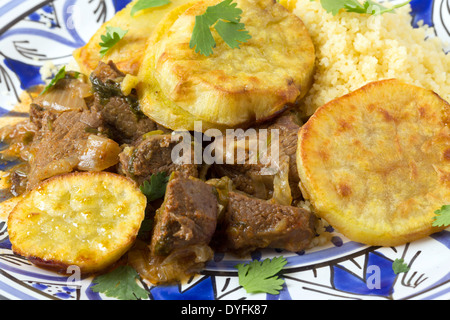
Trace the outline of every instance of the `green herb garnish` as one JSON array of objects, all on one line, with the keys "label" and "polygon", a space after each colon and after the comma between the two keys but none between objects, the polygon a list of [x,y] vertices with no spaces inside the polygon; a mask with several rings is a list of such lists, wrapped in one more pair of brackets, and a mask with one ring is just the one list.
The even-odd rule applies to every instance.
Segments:
[{"label": "green herb garnish", "polygon": [[148,201],[153,201],[160,198],[164,197],[169,179],[165,172],[162,172],[154,174],[150,177],[150,183],[147,179],[140,187],[141,191],[147,197]]},{"label": "green herb garnish", "polygon": [[131,16],[133,16],[138,12],[145,9],[163,6],[170,3],[170,1],[168,0],[140,0],[132,7],[131,12]]},{"label": "green herb garnish", "polygon": [[128,32],[128,30],[124,30],[119,27],[113,27],[107,26],[106,29],[106,35],[101,35],[101,40],[103,41],[99,43],[99,44],[101,48],[100,53],[101,57],[103,58],[107,52],[119,42]]},{"label": "green herb garnish", "polygon": [[287,262],[285,258],[281,257],[276,257],[272,259],[266,259],[263,261],[254,260],[247,264],[239,264],[235,266],[238,270],[239,284],[249,293],[261,293],[278,294],[281,289],[285,281],[277,276],[276,276],[283,268]]},{"label": "green herb garnish", "polygon": [[443,205],[442,207],[434,212],[437,216],[433,217],[433,221],[432,226],[437,227],[450,226],[450,205]]},{"label": "green herb garnish", "polygon": [[40,94],[41,95],[45,94],[47,92],[60,80],[64,78],[65,78],[66,74],[65,66],[63,66],[57,73],[47,86],[44,89]]},{"label": "green herb garnish", "polygon": [[395,274],[404,273],[408,272],[409,271],[409,267],[408,266],[404,261],[403,259],[395,259],[392,265],[392,268]]},{"label": "green herb garnish", "polygon": [[233,0],[225,0],[213,6],[209,6],[204,14],[196,16],[195,23],[191,39],[189,45],[191,49],[195,48],[195,52],[207,56],[211,55],[216,44],[210,28],[213,27],[224,41],[232,48],[239,48],[241,43],[245,42],[251,38],[250,34],[245,29],[245,25],[240,22],[242,10],[236,7],[237,3],[232,3]]},{"label": "green herb garnish", "polygon": [[122,300],[130,300],[147,299],[149,294],[148,291],[138,285],[137,280],[139,280],[139,275],[131,266],[119,266],[111,272],[98,276],[92,281],[95,285],[90,288],[94,292],[102,293],[109,297],[116,298]]},{"label": "green herb garnish", "polygon": [[131,94],[127,96],[124,95],[121,89],[121,83],[108,78],[105,83],[101,81],[96,77],[91,74],[90,81],[91,79],[92,87],[93,91],[99,95],[100,99],[100,103],[104,106],[109,102],[112,97],[119,97],[125,100],[130,107],[131,111],[136,115],[137,119],[141,119],[145,117],[143,113],[140,108],[139,100],[135,94]]},{"label": "green herb garnish", "polygon": [[[404,6],[410,3],[411,0],[401,4],[395,5],[389,8],[383,6],[378,3],[371,0],[365,0],[363,4],[357,0],[320,0],[321,6],[328,12],[337,15],[341,9],[343,9],[348,12],[351,12],[363,14],[377,15],[382,14],[389,12],[392,12],[396,9]],[[316,1],[312,0],[310,1]]]}]

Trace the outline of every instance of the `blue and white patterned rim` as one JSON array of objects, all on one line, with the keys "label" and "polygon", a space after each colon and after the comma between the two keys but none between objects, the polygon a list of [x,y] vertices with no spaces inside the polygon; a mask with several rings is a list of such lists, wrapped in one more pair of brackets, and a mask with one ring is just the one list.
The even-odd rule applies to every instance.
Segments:
[{"label": "blue and white patterned rim", "polygon": [[[282,275],[285,280],[285,285],[278,295],[260,294],[249,295],[238,285],[236,264],[244,262],[228,255],[216,254],[213,261],[209,262],[204,271],[186,283],[168,286],[151,286],[141,283],[149,292],[149,299],[160,300],[214,300],[261,299],[274,300],[309,299],[450,299],[450,231],[443,231],[425,239],[394,248],[372,247],[349,241],[330,229],[332,240],[328,246],[305,252],[291,253],[269,250],[255,252],[250,258],[257,259],[282,255],[289,261]],[[0,116],[5,115],[17,102],[21,91],[35,85],[43,83],[40,71],[41,66],[49,60],[56,65],[68,63],[74,49],[85,44],[93,33],[107,20],[131,1],[127,0],[10,0],[0,3]],[[59,275],[37,268],[24,259],[12,253],[5,222],[0,221],[0,299],[29,299],[98,300],[107,298],[90,290],[92,278],[79,279]],[[450,44],[450,0],[412,0],[413,26],[420,21],[434,27],[437,36]],[[392,262],[399,257],[409,263],[410,271],[397,275],[392,270]],[[381,283],[375,283],[373,275],[378,273]]]}]

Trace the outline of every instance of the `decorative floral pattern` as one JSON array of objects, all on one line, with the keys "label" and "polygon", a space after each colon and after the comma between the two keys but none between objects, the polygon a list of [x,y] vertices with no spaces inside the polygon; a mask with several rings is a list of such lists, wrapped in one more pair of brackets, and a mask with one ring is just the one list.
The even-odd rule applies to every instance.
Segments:
[{"label": "decorative floral pattern", "polygon": [[[422,240],[397,247],[372,247],[349,241],[330,229],[331,242],[327,245],[303,252],[289,253],[276,250],[266,250],[255,252],[247,259],[260,259],[282,255],[289,261],[282,274],[286,284],[278,295],[255,294],[249,295],[239,285],[235,265],[244,262],[228,255],[217,254],[202,273],[180,285],[154,286],[142,283],[149,292],[149,299],[193,299],[212,300],[261,299],[274,300],[309,299],[450,299],[450,231],[444,231]],[[126,5],[130,0],[7,0],[0,4],[0,115],[7,113],[18,100],[21,90],[42,83],[40,68],[46,61],[52,61],[55,65],[67,63],[74,49],[84,44],[98,27]],[[36,268],[26,260],[12,253],[5,222],[0,220],[0,299],[44,299],[95,300],[108,298],[91,290],[92,278],[79,279],[75,276],[63,276]],[[450,43],[450,0],[412,0],[414,26],[421,21],[435,28],[436,35]],[[410,268],[408,272],[396,275],[393,271],[392,264],[395,259],[403,259]]]}]

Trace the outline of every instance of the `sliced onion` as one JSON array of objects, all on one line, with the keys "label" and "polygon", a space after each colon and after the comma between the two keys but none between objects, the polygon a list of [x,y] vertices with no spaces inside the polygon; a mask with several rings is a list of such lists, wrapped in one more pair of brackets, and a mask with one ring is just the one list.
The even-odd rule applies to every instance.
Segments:
[{"label": "sliced onion", "polygon": [[274,187],[273,196],[271,200],[276,203],[283,205],[291,205],[293,200],[290,186],[289,181],[289,169],[290,159],[287,155],[282,157],[280,157],[280,161],[279,168],[278,172],[274,175]]},{"label": "sliced onion", "polygon": [[103,137],[91,134],[88,138],[84,147],[84,150],[81,150],[79,158],[78,169],[84,171],[101,171],[109,168],[115,165],[119,162],[119,155],[122,150],[118,144],[114,141],[110,139]]},{"label": "sliced onion", "polygon": [[75,156],[70,156],[68,157],[52,161],[39,170],[37,173],[30,176],[29,186],[32,187],[36,186],[39,182],[54,176],[71,172],[76,168],[79,159]]},{"label": "sliced onion", "polygon": [[92,95],[90,86],[89,85],[78,80],[70,79],[64,79],[59,82],[64,81],[61,86],[58,82],[58,86],[53,88],[43,95],[34,99],[34,102],[40,105],[46,109],[58,112],[61,112],[73,110],[80,110],[87,109],[86,103],[84,99]]},{"label": "sliced onion", "polygon": [[144,278],[154,284],[158,284],[176,282],[185,280],[191,275],[201,270],[206,262],[212,259],[213,255],[212,249],[206,245],[195,245],[184,248],[179,248],[166,257],[162,256],[151,256],[148,249],[143,242],[137,242],[136,246],[128,252],[128,263]]}]

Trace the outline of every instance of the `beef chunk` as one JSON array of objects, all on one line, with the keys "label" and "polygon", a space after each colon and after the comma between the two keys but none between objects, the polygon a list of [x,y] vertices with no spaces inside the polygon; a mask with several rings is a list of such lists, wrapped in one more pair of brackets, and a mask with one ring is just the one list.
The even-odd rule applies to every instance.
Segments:
[{"label": "beef chunk", "polygon": [[[227,176],[231,178],[237,190],[242,191],[250,195],[263,199],[269,199],[272,194],[275,173],[265,165],[260,163],[251,163],[248,161],[251,155],[247,153],[244,164],[226,164],[225,159],[222,164],[214,164],[213,169],[213,173],[219,177]],[[278,130],[279,142],[279,161],[289,161],[289,184],[291,191],[292,199],[298,199],[302,196],[298,185],[299,181],[296,163],[296,156],[298,131],[300,127],[295,115],[291,112],[287,112],[276,119],[271,123],[262,125],[256,128],[257,133],[259,129],[266,129],[269,136],[272,130]]]},{"label": "beef chunk", "polygon": [[[145,181],[150,179],[151,175],[157,173],[164,172],[168,175],[175,171],[186,177],[198,177],[198,165],[194,164],[193,159],[190,164],[177,164],[172,161],[172,150],[179,141],[172,141],[172,136],[169,134],[157,134],[146,136],[138,141],[136,146],[131,145],[125,148],[120,155],[120,167],[121,173],[137,181],[139,185]],[[193,158],[193,150],[192,155]]]},{"label": "beef chunk", "polygon": [[314,225],[315,221],[315,216],[308,211],[297,207],[280,205],[272,202],[247,196],[241,193],[233,192],[229,192],[228,207],[217,234],[220,238],[217,243],[222,242],[225,246],[225,250],[233,251],[239,254],[246,254],[256,249],[265,248],[272,248],[283,249],[294,252],[304,249],[308,246],[315,235]]},{"label": "beef chunk", "polygon": [[155,225],[150,246],[150,250],[153,255],[160,256],[166,256],[174,251],[195,245],[204,245],[208,246],[216,229],[217,219],[217,200],[213,187],[198,179],[191,178],[187,178],[175,173],[175,177],[170,180],[167,186],[166,193],[163,204],[157,212],[155,219]]},{"label": "beef chunk", "polygon": [[121,150],[118,144],[102,135],[103,126],[103,122],[100,114],[89,110],[77,111],[70,111],[54,114],[49,111],[45,111],[39,110],[41,117],[36,117],[33,121],[39,121],[41,129],[36,136],[30,148],[30,152],[31,156],[29,160],[30,169],[28,175],[27,191],[31,189],[41,181],[50,177],[61,174],[70,172],[77,169],[89,171],[89,167],[98,171],[106,169],[118,162],[118,155]]},{"label": "beef chunk", "polygon": [[163,130],[167,132],[168,130],[158,125],[142,113],[140,109],[136,94],[132,92],[129,96],[125,96],[121,90],[121,83],[126,75],[117,69],[113,62],[106,63],[100,62],[91,75],[91,81],[93,85],[95,99],[92,108],[100,112],[103,118],[112,130],[114,140],[124,143],[129,143],[146,133],[157,130]]},{"label": "beef chunk", "polygon": [[157,210],[150,245],[137,244],[128,254],[129,262],[139,273],[142,277],[154,284],[176,282],[186,280],[191,276],[204,268],[205,263],[212,259],[214,253],[209,244],[215,231],[217,223],[217,214],[218,206],[213,187],[198,179],[185,177],[177,172],[175,172],[168,184],[162,206]]},{"label": "beef chunk", "polygon": [[44,127],[48,125],[53,122],[56,118],[58,114],[56,112],[52,112],[46,109],[38,104],[34,103],[33,102],[30,106],[30,121],[36,126],[38,130],[42,130],[43,125]]}]

